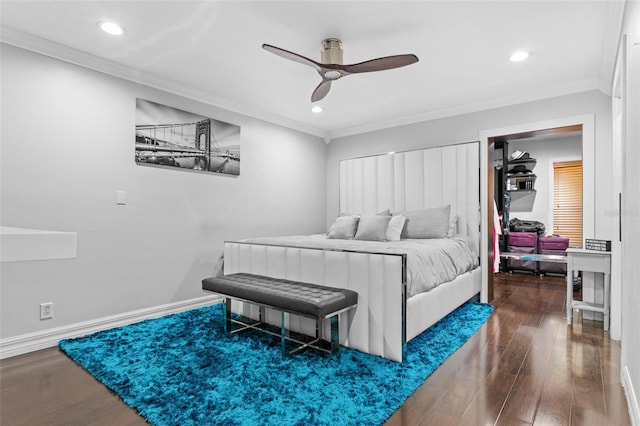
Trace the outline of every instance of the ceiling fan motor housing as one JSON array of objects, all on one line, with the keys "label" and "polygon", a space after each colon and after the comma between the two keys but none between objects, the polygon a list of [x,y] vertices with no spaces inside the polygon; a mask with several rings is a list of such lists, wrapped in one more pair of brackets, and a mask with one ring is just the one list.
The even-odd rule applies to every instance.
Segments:
[{"label": "ceiling fan motor housing", "polygon": [[321,57],[321,62],[324,64],[334,64],[343,65],[343,51],[341,47],[341,40],[334,38],[330,38],[323,40],[322,44]]}]

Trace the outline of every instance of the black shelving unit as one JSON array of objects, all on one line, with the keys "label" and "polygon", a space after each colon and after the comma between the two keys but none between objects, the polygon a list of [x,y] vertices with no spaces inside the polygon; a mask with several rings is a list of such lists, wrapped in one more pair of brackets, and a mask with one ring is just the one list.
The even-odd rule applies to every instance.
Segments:
[{"label": "black shelving unit", "polygon": [[[508,141],[495,141],[495,149],[502,149],[502,167],[495,170],[494,181],[495,186],[494,191],[497,208],[503,219],[502,223],[503,227],[500,242],[500,250],[506,252],[508,241],[510,213],[510,207],[511,201],[519,197],[536,192],[535,186],[536,176],[533,170],[537,162],[535,158],[528,158],[512,160],[510,158]],[[504,259],[501,260],[501,269],[506,271],[506,263]]]}]

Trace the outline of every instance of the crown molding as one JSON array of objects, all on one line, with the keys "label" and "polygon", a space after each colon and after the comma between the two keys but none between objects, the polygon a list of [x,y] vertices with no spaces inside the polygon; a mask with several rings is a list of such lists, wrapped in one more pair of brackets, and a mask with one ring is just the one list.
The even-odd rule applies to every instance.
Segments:
[{"label": "crown molding", "polygon": [[7,27],[2,26],[0,30],[0,41],[6,44],[76,65],[112,76],[157,89],[226,110],[321,138],[326,140],[327,132],[323,129],[311,126],[260,110],[251,108],[208,92],[197,89],[187,84],[145,72],[48,40]]},{"label": "crown molding", "polygon": [[437,110],[411,116],[331,131],[327,134],[330,141],[340,138],[376,131],[444,118],[503,107],[530,102],[578,93],[594,90],[601,90],[602,83],[594,78],[581,81],[573,82],[569,84],[552,87],[542,90],[529,91],[514,95],[496,98],[481,102],[469,104],[465,104],[450,108]]}]

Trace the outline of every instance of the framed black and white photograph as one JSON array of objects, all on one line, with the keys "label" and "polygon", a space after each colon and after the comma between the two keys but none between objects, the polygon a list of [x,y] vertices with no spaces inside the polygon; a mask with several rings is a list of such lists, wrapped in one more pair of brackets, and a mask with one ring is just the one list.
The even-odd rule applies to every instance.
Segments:
[{"label": "framed black and white photograph", "polygon": [[235,125],[138,98],[136,99],[135,134],[135,161],[139,165],[176,168],[188,170],[217,173],[236,176],[240,175],[240,127]]}]

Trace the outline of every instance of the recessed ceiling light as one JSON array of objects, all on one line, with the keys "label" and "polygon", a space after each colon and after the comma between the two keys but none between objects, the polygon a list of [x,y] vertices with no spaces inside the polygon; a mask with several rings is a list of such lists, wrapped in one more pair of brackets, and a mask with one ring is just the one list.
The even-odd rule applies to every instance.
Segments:
[{"label": "recessed ceiling light", "polygon": [[318,105],[314,105],[313,107],[312,105],[311,111],[315,113],[319,113],[323,111],[323,109],[322,107]]},{"label": "recessed ceiling light", "polygon": [[107,33],[113,35],[122,35],[125,33],[125,29],[121,26],[113,22],[100,22],[99,25],[102,30]]},{"label": "recessed ceiling light", "polygon": [[513,53],[510,58],[510,61],[515,62],[523,61],[529,57],[529,52],[525,51],[518,51],[514,53]]}]

